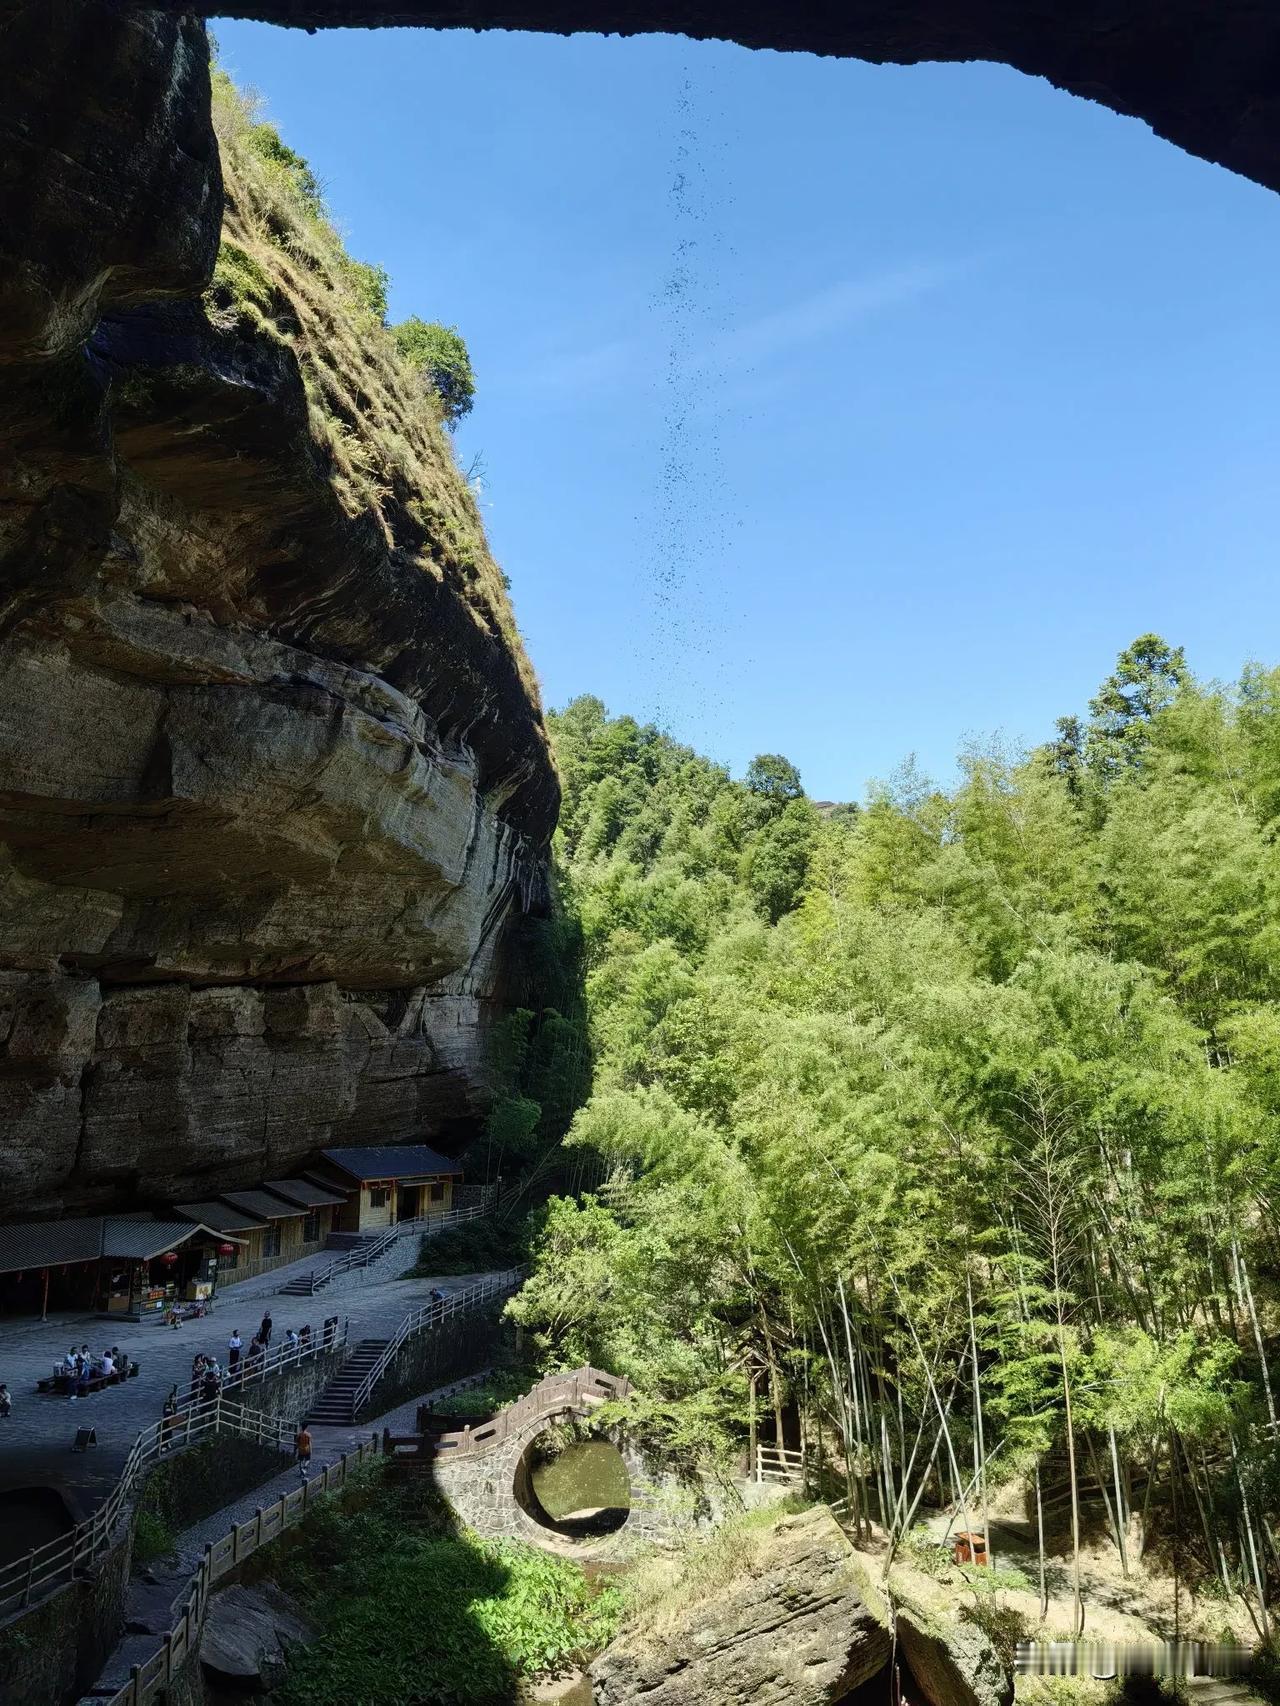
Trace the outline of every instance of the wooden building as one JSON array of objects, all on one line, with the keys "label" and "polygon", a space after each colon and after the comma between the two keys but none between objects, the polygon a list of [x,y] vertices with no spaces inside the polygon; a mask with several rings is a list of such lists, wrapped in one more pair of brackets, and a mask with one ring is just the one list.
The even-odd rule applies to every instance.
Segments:
[{"label": "wooden building", "polygon": [[211,1298],[216,1290],[221,1250],[236,1242],[231,1235],[195,1216],[161,1220],[143,1214],[78,1218],[0,1226],[0,1315],[43,1316],[54,1310],[92,1310],[123,1319],[137,1319],[174,1301],[196,1301]]},{"label": "wooden building", "polygon": [[346,1202],[348,1192],[337,1187],[325,1187],[305,1177],[266,1181],[263,1188],[277,1196],[300,1206],[305,1212],[302,1233],[303,1242],[309,1250],[312,1246],[319,1248],[336,1225],[338,1212]]},{"label": "wooden building", "polygon": [[223,1285],[261,1273],[268,1226],[261,1218],[222,1198],[175,1204],[172,1212],[187,1219],[213,1226],[225,1237],[225,1247],[219,1256],[219,1277]]},{"label": "wooden building", "polygon": [[381,1146],[329,1148],[321,1152],[321,1161],[311,1176],[319,1182],[332,1181],[347,1192],[346,1202],[338,1212],[336,1230],[348,1234],[380,1231],[400,1222],[449,1211],[454,1187],[463,1179],[459,1166],[423,1144]]},{"label": "wooden building", "polygon": [[243,1242],[224,1256],[220,1275],[224,1284],[233,1284],[315,1253],[322,1248],[333,1226],[334,1217],[347,1201],[345,1192],[300,1179],[276,1181],[252,1190],[223,1192],[217,1199],[179,1204],[175,1211],[194,1220],[202,1220],[238,1237]]}]

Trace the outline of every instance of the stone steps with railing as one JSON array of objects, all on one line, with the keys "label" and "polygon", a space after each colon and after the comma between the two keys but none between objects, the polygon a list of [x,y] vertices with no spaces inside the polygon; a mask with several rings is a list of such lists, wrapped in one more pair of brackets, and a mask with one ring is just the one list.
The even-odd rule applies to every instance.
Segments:
[{"label": "stone steps with railing", "polygon": [[382,1355],[389,1341],[385,1339],[369,1339],[358,1344],[340,1371],[318,1397],[307,1418],[309,1424],[343,1426],[354,1424],[355,1419],[354,1398],[370,1371]]},{"label": "stone steps with railing", "polygon": [[310,1296],[328,1289],[345,1276],[358,1274],[362,1282],[378,1278],[395,1261],[403,1260],[404,1252],[397,1249],[405,1238],[429,1237],[491,1214],[493,1207],[491,1200],[397,1223],[380,1234],[368,1235],[331,1261],[291,1278],[279,1291],[281,1296]]},{"label": "stone steps with railing", "polygon": [[391,1367],[399,1350],[411,1337],[436,1328],[459,1313],[478,1308],[498,1298],[511,1295],[518,1287],[526,1270],[519,1268],[493,1275],[428,1303],[403,1318],[391,1340],[364,1340],[314,1404],[307,1421],[320,1425],[350,1425],[366,1406],[375,1389]]}]

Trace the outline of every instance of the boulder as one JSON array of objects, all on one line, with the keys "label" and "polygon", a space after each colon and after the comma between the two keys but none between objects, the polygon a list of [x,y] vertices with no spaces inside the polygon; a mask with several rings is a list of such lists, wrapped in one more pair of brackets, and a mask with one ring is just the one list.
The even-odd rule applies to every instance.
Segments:
[{"label": "boulder", "polygon": [[945,1622],[912,1606],[899,1605],[897,1615],[898,1644],[922,1693],[930,1706],[1010,1706],[1014,1696],[1013,1678],[986,1633],[976,1624],[958,1620]]},{"label": "boulder", "polygon": [[266,1691],[280,1682],[290,1648],[314,1640],[314,1632],[288,1596],[267,1582],[253,1587],[234,1585],[217,1594],[210,1603],[201,1637],[200,1662],[215,1679],[245,1691]]},{"label": "boulder", "polygon": [[891,1577],[889,1594],[874,1576],[868,1559],[855,1553],[852,1568],[863,1599],[872,1608],[882,1629],[894,1628],[899,1656],[909,1667],[917,1685],[917,1693],[931,1706],[1011,1706],[1014,1696],[1013,1674],[983,1630],[977,1625],[936,1609],[927,1609],[898,1572]]},{"label": "boulder", "polygon": [[675,1621],[660,1631],[625,1632],[590,1666],[595,1706],[624,1706],[643,1699],[645,1706],[823,1706],[839,1700],[886,1665],[891,1647],[888,1635],[858,1593],[847,1540],[827,1510],[819,1509],[779,1521],[754,1561],[709,1600],[686,1603]]}]

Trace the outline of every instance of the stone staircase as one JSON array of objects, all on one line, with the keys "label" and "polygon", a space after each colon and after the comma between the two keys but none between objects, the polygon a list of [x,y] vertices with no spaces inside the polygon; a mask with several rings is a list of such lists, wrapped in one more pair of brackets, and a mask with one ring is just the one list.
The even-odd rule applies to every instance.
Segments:
[{"label": "stone staircase", "polygon": [[1187,1695],[1192,1706],[1261,1706],[1261,1697],[1246,1678],[1232,1677],[1197,1677],[1185,1678]]},{"label": "stone staircase", "polygon": [[306,1419],[309,1425],[326,1426],[352,1426],[355,1420],[354,1398],[362,1383],[389,1344],[388,1339],[367,1339],[361,1341],[317,1399]]},{"label": "stone staircase", "polygon": [[396,1256],[401,1233],[394,1229],[375,1235],[348,1235],[341,1245],[330,1243],[326,1250],[327,1260],[307,1271],[295,1276],[278,1291],[280,1296],[312,1296],[332,1286],[348,1274],[358,1274],[363,1282],[390,1265],[389,1258]]}]

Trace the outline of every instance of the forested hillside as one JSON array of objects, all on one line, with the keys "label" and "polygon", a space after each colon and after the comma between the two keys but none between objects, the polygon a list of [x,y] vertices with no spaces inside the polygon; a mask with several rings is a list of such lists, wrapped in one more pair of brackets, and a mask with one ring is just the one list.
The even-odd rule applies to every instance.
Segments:
[{"label": "forested hillside", "polygon": [[1280,813],[1280,671],[1249,670],[1232,690],[1195,682],[1178,651],[1147,635],[1128,650],[1089,708],[1029,755],[970,750],[949,793],[906,768],[858,808],[817,814],[785,759],[757,759],[744,784],[657,732],[581,698],[553,721],[566,798],[559,835],[560,908],[581,935],[595,1079],[568,1137],[634,1184],[579,1201],[552,1201],[519,1312],[551,1360],[596,1362],[631,1376],[647,1398],[647,1421],[677,1447],[725,1452],[799,1410],[806,1436],[836,1442],[857,1514],[903,1533],[926,1482],[979,1527],[990,1486],[1018,1472],[1032,1486],[1101,1508],[1121,1554],[1180,1535],[1178,1568],[1246,1594],[1261,1632],[1279,1496],[1272,1382],[1277,1326],[1280,1051],[1276,824]]}]

